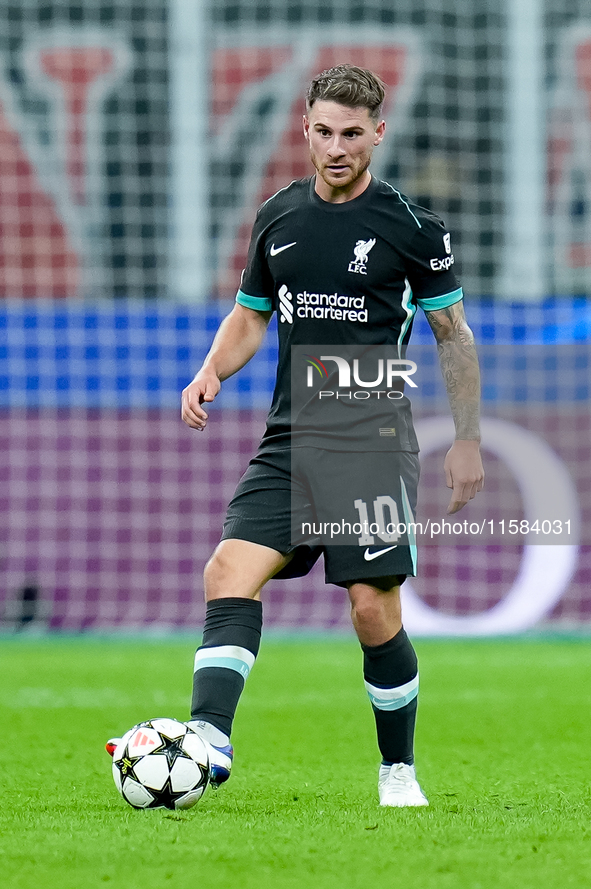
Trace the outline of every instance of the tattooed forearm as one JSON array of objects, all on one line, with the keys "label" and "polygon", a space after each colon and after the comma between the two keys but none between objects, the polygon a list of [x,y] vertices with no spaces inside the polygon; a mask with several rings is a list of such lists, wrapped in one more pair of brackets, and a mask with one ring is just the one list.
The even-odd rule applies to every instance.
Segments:
[{"label": "tattooed forearm", "polygon": [[441,369],[447,392],[456,429],[456,438],[463,440],[479,440],[480,390],[480,377],[478,359],[472,333],[466,322],[462,302],[441,310],[425,313],[436,339]]}]

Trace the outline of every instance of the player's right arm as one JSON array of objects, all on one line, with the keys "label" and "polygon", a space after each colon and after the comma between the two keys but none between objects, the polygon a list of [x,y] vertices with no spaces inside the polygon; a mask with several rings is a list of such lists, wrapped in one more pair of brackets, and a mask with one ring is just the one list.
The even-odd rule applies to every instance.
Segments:
[{"label": "player's right arm", "polygon": [[258,311],[236,303],[231,313],[224,319],[217,332],[210,350],[201,368],[192,381],[182,392],[182,406],[181,415],[184,422],[192,428],[202,431],[206,426],[208,414],[203,407],[204,403],[212,402],[220,390],[222,382],[242,368],[256,353],[263,342],[272,311]]}]

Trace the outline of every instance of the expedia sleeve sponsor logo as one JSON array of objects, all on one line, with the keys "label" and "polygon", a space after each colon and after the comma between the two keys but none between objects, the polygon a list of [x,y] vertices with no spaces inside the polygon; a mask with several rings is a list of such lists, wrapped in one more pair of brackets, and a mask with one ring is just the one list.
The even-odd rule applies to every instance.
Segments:
[{"label": "expedia sleeve sponsor logo", "polygon": [[453,254],[452,254],[441,259],[437,258],[430,259],[430,266],[432,270],[436,272],[441,271],[445,271],[449,269],[455,262]]},{"label": "expedia sleeve sponsor logo", "polygon": [[447,232],[443,237],[443,242],[446,254],[446,255],[443,259],[435,258],[430,260],[430,267],[435,272],[448,270],[454,263],[454,257],[451,250],[451,235]]}]

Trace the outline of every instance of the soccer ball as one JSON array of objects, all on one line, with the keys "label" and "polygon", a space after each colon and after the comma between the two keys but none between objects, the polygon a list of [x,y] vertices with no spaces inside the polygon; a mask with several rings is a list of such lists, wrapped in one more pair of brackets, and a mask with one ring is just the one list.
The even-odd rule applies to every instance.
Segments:
[{"label": "soccer ball", "polygon": [[156,718],[136,725],[123,736],[114,751],[112,768],[115,785],[125,800],[133,807],[139,809],[155,808],[186,809],[196,804],[207,788],[209,781],[209,760],[206,745],[200,737],[183,723],[171,718]]}]

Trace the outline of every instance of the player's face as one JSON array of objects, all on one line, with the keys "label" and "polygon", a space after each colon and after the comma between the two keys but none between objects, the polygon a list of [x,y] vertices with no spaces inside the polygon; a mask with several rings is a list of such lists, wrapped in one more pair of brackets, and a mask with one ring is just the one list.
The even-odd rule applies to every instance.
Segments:
[{"label": "player's face", "polygon": [[364,191],[370,180],[368,169],[374,148],[382,141],[385,130],[385,122],[374,123],[366,107],[351,108],[332,101],[318,100],[311,109],[308,116],[304,116],[304,133],[309,145],[311,159],[317,171],[316,182],[316,192],[326,201],[342,201],[351,199]]}]

